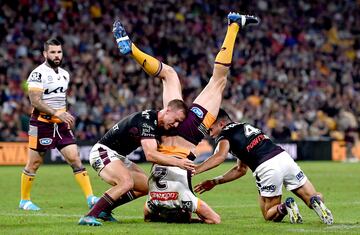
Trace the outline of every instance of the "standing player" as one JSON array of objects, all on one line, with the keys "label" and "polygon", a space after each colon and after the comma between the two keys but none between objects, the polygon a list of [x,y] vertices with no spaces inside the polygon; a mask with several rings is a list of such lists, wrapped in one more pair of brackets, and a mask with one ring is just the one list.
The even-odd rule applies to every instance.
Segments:
[{"label": "standing player", "polygon": [[185,103],[181,100],[173,100],[163,109],[158,112],[154,110],[147,110],[135,113],[124,118],[112,127],[92,148],[90,154],[90,163],[104,181],[113,186],[107,190],[86,216],[82,217],[79,221],[79,225],[88,225],[97,226],[102,225],[96,218],[112,222],[116,221],[111,214],[112,210],[121,205],[147,194],[148,190],[146,174],[136,165],[125,157],[141,145],[145,154],[147,161],[154,162],[164,165],[176,166],[186,170],[194,170],[194,165],[191,160],[167,156],[157,151],[157,139],[161,132],[161,128],[167,130],[177,127],[181,121],[185,120],[187,109]]},{"label": "standing player", "polygon": [[70,79],[69,73],[60,67],[63,57],[62,44],[56,39],[50,39],[45,42],[43,54],[45,58],[45,62],[32,71],[27,81],[30,101],[34,109],[31,116],[29,131],[29,156],[25,167],[21,176],[21,199],[19,205],[20,209],[29,210],[39,210],[41,209],[30,200],[30,192],[35,178],[36,172],[43,161],[46,151],[55,147],[61,152],[68,164],[72,167],[75,177],[87,199],[88,206],[91,207],[97,200],[93,193],[88,174],[79,157],[78,151],[73,134],[70,128],[74,125],[74,118],[70,113],[66,112],[66,93]]},{"label": "standing player", "polygon": [[[215,59],[215,63],[212,77],[207,85],[193,103],[189,110],[187,118],[181,123],[175,132],[162,137],[162,143],[159,147],[159,151],[169,156],[174,156],[185,158],[193,156],[192,152],[196,146],[203,138],[207,131],[215,120],[219,109],[222,98],[222,93],[226,84],[228,71],[231,64],[234,45],[239,28],[251,24],[257,24],[259,21],[257,17],[241,15],[236,13],[230,13],[228,16],[228,26],[226,35],[221,49]],[[166,211],[171,208],[179,209],[179,217],[182,217],[183,208],[188,211],[195,212],[207,223],[220,223],[220,216],[213,211],[206,203],[198,199],[193,193],[191,187],[191,173],[172,167],[167,167],[159,165],[154,165],[152,169],[152,176],[149,181],[150,188],[149,199],[145,206],[145,220],[151,220],[151,216],[158,213],[154,211]],[[150,75],[161,78],[163,83],[163,98],[164,106],[170,99],[182,99],[181,88],[178,76],[174,69],[151,56],[146,54],[138,49],[130,40],[120,22],[116,22],[113,31],[121,53],[125,55],[130,54],[143,68]],[[158,198],[164,195],[170,195],[163,188],[175,190],[176,196],[168,198]],[[160,184],[165,187],[159,187],[159,179],[161,179]],[[161,177],[153,177],[160,174]],[[154,220],[158,220],[159,216],[155,215],[157,218]],[[157,195],[153,198],[151,195]]]},{"label": "standing player", "polygon": [[297,205],[292,197],[288,197],[283,204],[281,202],[282,188],[283,183],[287,190],[291,191],[303,200],[309,208],[313,209],[320,218],[324,224],[333,224],[333,217],[330,211],[323,202],[322,194],[316,191],[314,187],[297,164],[294,161],[289,154],[280,147],[276,145],[260,130],[246,123],[237,123],[232,121],[229,116],[224,110],[220,109],[216,122],[210,127],[210,135],[217,138],[217,147],[214,155],[195,168],[197,174],[217,166],[225,160],[229,152],[238,158],[238,163],[230,170],[223,175],[210,180],[205,181],[195,186],[195,192],[201,193],[210,190],[218,184],[226,183],[239,178],[245,175],[248,167],[252,170],[260,195],[260,207],[265,220],[270,220],[276,222],[280,222],[286,214],[289,214],[291,223],[302,223],[302,218],[299,212]]}]

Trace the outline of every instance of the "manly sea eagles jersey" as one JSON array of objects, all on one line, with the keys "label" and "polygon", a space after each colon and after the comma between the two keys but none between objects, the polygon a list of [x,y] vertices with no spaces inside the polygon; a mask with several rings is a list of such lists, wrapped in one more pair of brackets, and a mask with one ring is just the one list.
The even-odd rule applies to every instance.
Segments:
[{"label": "manly sea eagles jersey", "polygon": [[104,145],[124,156],[129,154],[141,145],[140,140],[146,138],[151,138],[155,139],[158,135],[157,118],[157,111],[153,110],[144,110],[146,111],[138,112],[134,113],[124,118],[112,127],[98,142],[99,143]]},{"label": "manly sea eagles jersey", "polygon": [[232,154],[246,164],[253,171],[262,163],[266,161],[280,153],[284,151],[281,147],[273,143],[261,130],[254,127],[249,124],[245,123],[239,123],[233,122],[225,126],[216,140],[216,144],[223,139],[229,140],[230,146],[230,153]]}]

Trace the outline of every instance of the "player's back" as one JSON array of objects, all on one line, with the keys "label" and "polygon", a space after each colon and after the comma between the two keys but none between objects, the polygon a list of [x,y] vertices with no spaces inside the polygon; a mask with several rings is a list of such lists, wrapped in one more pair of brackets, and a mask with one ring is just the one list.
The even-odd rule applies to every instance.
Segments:
[{"label": "player's back", "polygon": [[230,146],[230,151],[233,155],[237,157],[250,167],[250,169],[254,171],[256,167],[265,161],[273,157],[283,151],[283,149],[272,142],[269,137],[264,134],[261,130],[247,123],[238,123],[234,122],[226,125],[216,140],[217,143],[223,139],[229,140]]}]

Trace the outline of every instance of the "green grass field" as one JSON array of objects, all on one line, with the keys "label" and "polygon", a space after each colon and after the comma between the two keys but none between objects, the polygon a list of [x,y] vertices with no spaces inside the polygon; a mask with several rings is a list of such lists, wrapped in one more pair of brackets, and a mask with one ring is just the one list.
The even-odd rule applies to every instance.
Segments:
[{"label": "green grass field", "polygon": [[[222,218],[222,223],[218,225],[190,224],[143,223],[142,210],[145,198],[141,198],[115,210],[115,217],[119,219],[121,223],[106,223],[101,227],[90,227],[77,225],[78,219],[88,211],[85,200],[72,175],[71,169],[68,165],[42,166],[38,172],[32,192],[32,200],[43,209],[39,212],[21,211],[18,206],[20,191],[20,173],[23,167],[0,167],[0,234],[132,234],[262,234],[360,234],[360,164],[354,164],[327,162],[300,162],[299,164],[318,190],[324,194],[327,206],[332,210],[335,221],[334,225],[328,226],[322,224],[314,212],[306,207],[301,200],[297,199],[298,204],[304,220],[303,224],[290,224],[287,216],[282,223],[264,222],[257,201],[257,192],[253,178],[249,170],[246,176],[236,181],[218,186],[211,191],[203,194],[200,198],[207,202]],[[226,163],[211,171],[207,172],[193,178],[193,185],[204,179],[221,174],[231,167],[232,163]],[[92,169],[88,166],[95,194],[100,196],[109,186],[101,181]],[[145,163],[139,165],[148,172],[150,165]],[[284,196],[291,195],[285,191]]]}]

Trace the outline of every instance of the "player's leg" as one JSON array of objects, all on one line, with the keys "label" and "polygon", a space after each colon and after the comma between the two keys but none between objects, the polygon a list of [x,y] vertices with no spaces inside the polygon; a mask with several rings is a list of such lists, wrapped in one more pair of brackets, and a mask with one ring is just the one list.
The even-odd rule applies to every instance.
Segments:
[{"label": "player's leg", "polygon": [[203,201],[199,199],[198,201],[198,205],[195,213],[199,216],[200,219],[209,224],[219,224],[221,221],[221,217],[209,206]]},{"label": "player's leg", "polygon": [[120,21],[115,21],[113,25],[113,33],[117,43],[120,53],[124,55],[131,55],[138,64],[142,67],[145,72],[154,77],[158,77],[162,79],[163,87],[163,101],[164,107],[167,106],[168,102],[174,99],[182,99],[181,87],[179,79],[177,74],[175,70],[171,67],[163,63],[154,57],[140,50],[129,38],[123,26]]},{"label": "player's leg", "polygon": [[194,103],[201,105],[204,108],[216,118],[221,103],[222,97],[222,93],[225,87],[227,79],[227,75],[232,61],[233,51],[237,35],[240,28],[245,26],[249,24],[256,24],[259,22],[258,18],[252,16],[248,16],[242,15],[235,13],[230,13],[228,16],[228,26],[226,35],[221,48],[216,57],[212,76],[209,82],[200,94],[195,100]]},{"label": "player's leg", "polygon": [[28,153],[28,157],[26,165],[21,175],[21,199],[19,204],[19,208],[21,209],[28,210],[40,210],[40,208],[33,203],[32,203],[30,195],[32,186],[35,179],[36,173],[36,172],[40,166],[43,162],[43,156],[44,158],[46,152],[39,152],[29,148]]},{"label": "player's leg", "polygon": [[100,213],[105,212],[107,213],[113,209],[115,204],[122,196],[126,194],[133,189],[134,185],[134,181],[130,172],[125,165],[121,160],[113,160],[103,167],[99,175],[104,181],[113,186],[108,190],[104,194],[88,213],[86,216],[82,217],[79,221],[79,225],[92,225],[97,226],[102,224],[94,219],[99,217]]},{"label": "player's leg", "polygon": [[93,195],[93,192],[89,176],[87,172],[80,159],[77,146],[76,144],[71,144],[63,147],[59,148],[59,150],[62,154],[67,162],[72,168],[73,170],[74,176],[76,180],[84,194],[87,200],[87,203],[90,209],[97,201],[99,199]]},{"label": "player's leg", "polygon": [[326,206],[324,203],[323,196],[321,193],[317,192],[315,188],[309,180],[306,180],[306,183],[300,187],[296,189],[292,190],[292,192],[302,199],[309,208],[314,210],[324,224],[333,224],[333,216],[331,212]]}]

